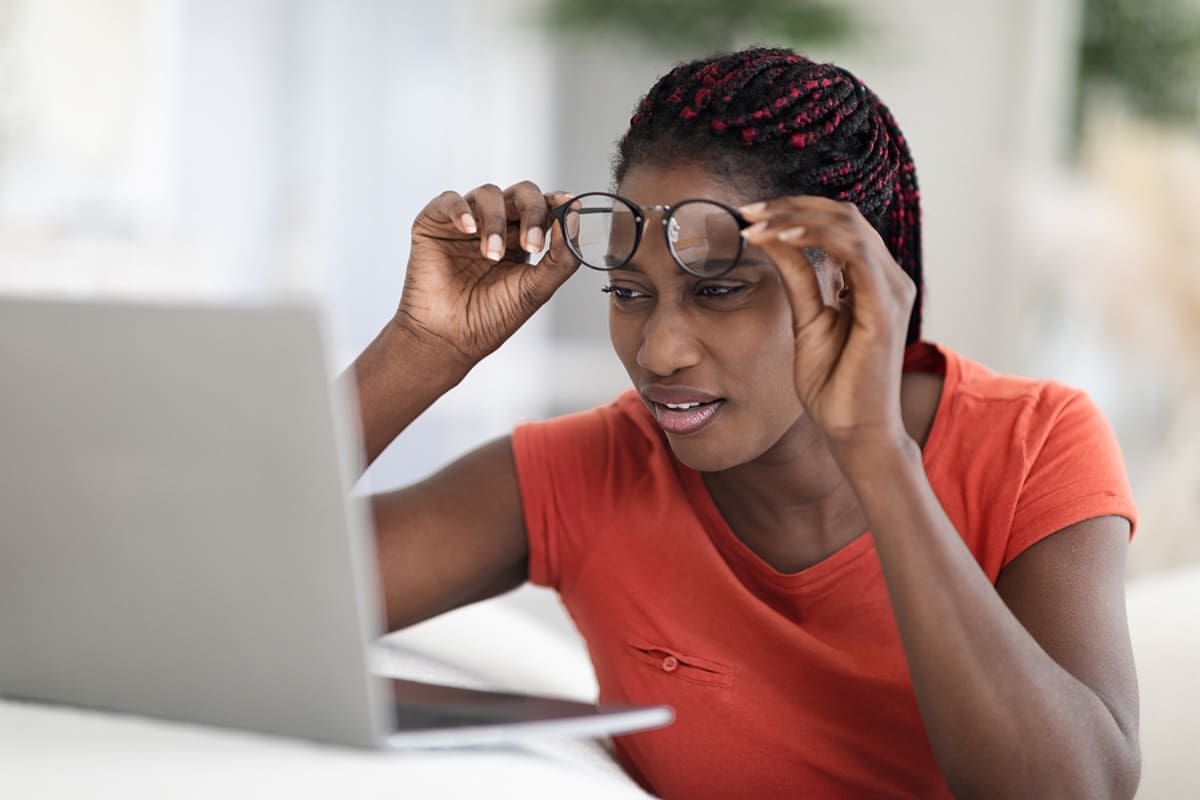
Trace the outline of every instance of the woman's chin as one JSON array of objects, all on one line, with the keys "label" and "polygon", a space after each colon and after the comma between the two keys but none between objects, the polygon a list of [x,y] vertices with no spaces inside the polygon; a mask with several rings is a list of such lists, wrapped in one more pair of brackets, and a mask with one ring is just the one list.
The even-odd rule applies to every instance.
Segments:
[{"label": "woman's chin", "polygon": [[797,432],[797,427],[804,419],[802,414],[791,420],[791,427],[774,428],[761,425],[731,426],[721,429],[714,426],[697,434],[682,436],[666,433],[666,440],[677,460],[686,466],[698,472],[712,473],[725,471],[764,459],[777,462],[785,452],[793,449],[784,443]]},{"label": "woman's chin", "polygon": [[697,472],[720,472],[746,463],[753,459],[749,454],[736,452],[727,446],[723,447],[717,442],[709,442],[668,435],[667,440],[676,458],[684,465]]}]

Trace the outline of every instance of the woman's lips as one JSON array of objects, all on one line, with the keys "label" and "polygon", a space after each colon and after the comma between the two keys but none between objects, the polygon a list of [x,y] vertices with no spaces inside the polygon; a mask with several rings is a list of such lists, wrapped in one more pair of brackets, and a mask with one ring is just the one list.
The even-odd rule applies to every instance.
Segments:
[{"label": "woman's lips", "polygon": [[677,435],[686,435],[698,432],[713,422],[726,401],[718,399],[713,401],[696,404],[679,404],[692,406],[685,408],[673,408],[663,403],[653,402],[652,409],[658,424],[669,433]]}]

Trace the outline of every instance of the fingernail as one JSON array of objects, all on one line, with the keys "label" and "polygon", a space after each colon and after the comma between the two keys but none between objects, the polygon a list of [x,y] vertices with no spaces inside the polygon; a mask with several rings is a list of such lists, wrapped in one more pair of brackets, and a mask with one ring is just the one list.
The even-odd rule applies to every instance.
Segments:
[{"label": "fingernail", "polygon": [[745,238],[750,238],[764,231],[769,223],[765,220],[754,223],[741,231],[741,235]]},{"label": "fingernail", "polygon": [[487,257],[493,261],[499,261],[503,255],[504,249],[504,243],[502,237],[497,234],[493,234],[487,238]]},{"label": "fingernail", "polygon": [[530,253],[537,253],[542,249],[544,241],[544,235],[541,228],[536,226],[528,229],[526,236],[526,250]]},{"label": "fingernail", "polygon": [[800,226],[788,229],[780,233],[777,238],[783,241],[792,241],[801,238],[806,234],[807,230],[805,227]]},{"label": "fingernail", "polygon": [[463,231],[469,234],[474,234],[477,230],[476,223],[473,217],[469,214],[463,214],[460,218],[460,224]]},{"label": "fingernail", "polygon": [[751,215],[756,214],[762,211],[766,208],[766,202],[756,202],[751,204],[740,207],[739,210],[742,214]]}]

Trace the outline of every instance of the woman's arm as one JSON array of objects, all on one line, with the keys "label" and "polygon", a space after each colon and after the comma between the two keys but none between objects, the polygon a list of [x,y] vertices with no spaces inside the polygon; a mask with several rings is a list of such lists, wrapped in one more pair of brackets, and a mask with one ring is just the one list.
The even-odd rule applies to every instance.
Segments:
[{"label": "woman's arm", "polygon": [[917,445],[911,441],[841,453],[839,463],[855,487],[870,524],[925,726],[940,767],[956,797],[1036,797],[1129,798],[1135,793],[1139,776],[1136,680],[1124,606],[1124,567],[1130,527],[1122,517],[1104,517],[1080,522],[1031,546],[1004,568],[994,588],[937,501],[926,477]]},{"label": "woman's arm", "polygon": [[359,406],[366,465],[370,465],[394,439],[437,400],[465,377],[468,369],[460,360],[451,358],[393,318],[385,326],[340,379],[354,383]]},{"label": "woman's arm", "polygon": [[[791,302],[796,346],[796,390],[801,403],[819,428],[866,514],[884,574],[922,718],[940,767],[956,797],[1131,798],[1139,777],[1136,683],[1123,603],[1123,568],[1130,527],[1124,519],[1108,517],[1079,523],[1031,547],[1010,564],[993,587],[941,507],[926,478],[918,445],[906,434],[899,403],[905,335],[916,288],[854,206],[821,198],[785,198],[742,210],[755,223],[744,234],[775,260]],[[839,307],[826,306],[804,248],[817,246],[842,263],[849,298]]]},{"label": "woman's arm", "polygon": [[[352,381],[357,391],[367,465],[371,464],[393,439],[445,392],[457,385],[475,364],[499,347],[537,311],[579,266],[563,240],[550,231],[549,207],[558,195],[546,195],[532,182],[521,182],[504,190],[487,183],[464,196],[448,190],[429,202],[414,222],[404,288],[396,314],[341,379]],[[552,244],[539,262],[530,264],[530,254],[540,252],[548,236]]]},{"label": "woman's arm", "polygon": [[[452,609],[515,589],[526,580],[528,547],[510,440],[507,436],[471,452],[418,484],[371,497],[387,630],[398,630]],[[367,461],[373,461],[393,439],[466,374],[454,361],[443,357],[393,320],[372,342],[343,379],[357,380]]]},{"label": "woman's arm", "polygon": [[[528,181],[503,190],[488,184],[464,196],[449,191],[432,200],[416,219],[404,290],[396,315],[341,378],[356,385],[367,464],[372,462],[406,427],[521,326],[578,267],[560,236],[550,235],[551,246],[539,263],[529,264],[529,255],[541,250],[549,230],[551,197]],[[476,450],[419,484],[372,498],[388,629],[398,628],[519,585],[526,577],[527,544],[511,446],[507,437]]]},{"label": "woman's arm", "polygon": [[506,436],[474,450],[429,478],[415,485],[371,498],[377,536],[377,548],[388,631],[400,629],[458,607],[500,594],[524,584],[528,574],[528,544],[510,439]]}]

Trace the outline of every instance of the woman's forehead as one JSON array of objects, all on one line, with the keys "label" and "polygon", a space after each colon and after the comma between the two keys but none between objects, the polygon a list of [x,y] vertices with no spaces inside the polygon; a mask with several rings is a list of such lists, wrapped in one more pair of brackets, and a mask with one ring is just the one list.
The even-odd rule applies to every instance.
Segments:
[{"label": "woman's forehead", "polygon": [[617,189],[618,194],[641,206],[660,205],[671,205],[683,200],[699,198],[716,200],[735,207],[758,200],[745,186],[738,185],[726,176],[697,164],[684,163],[659,165],[645,164],[635,164],[628,169]]}]

